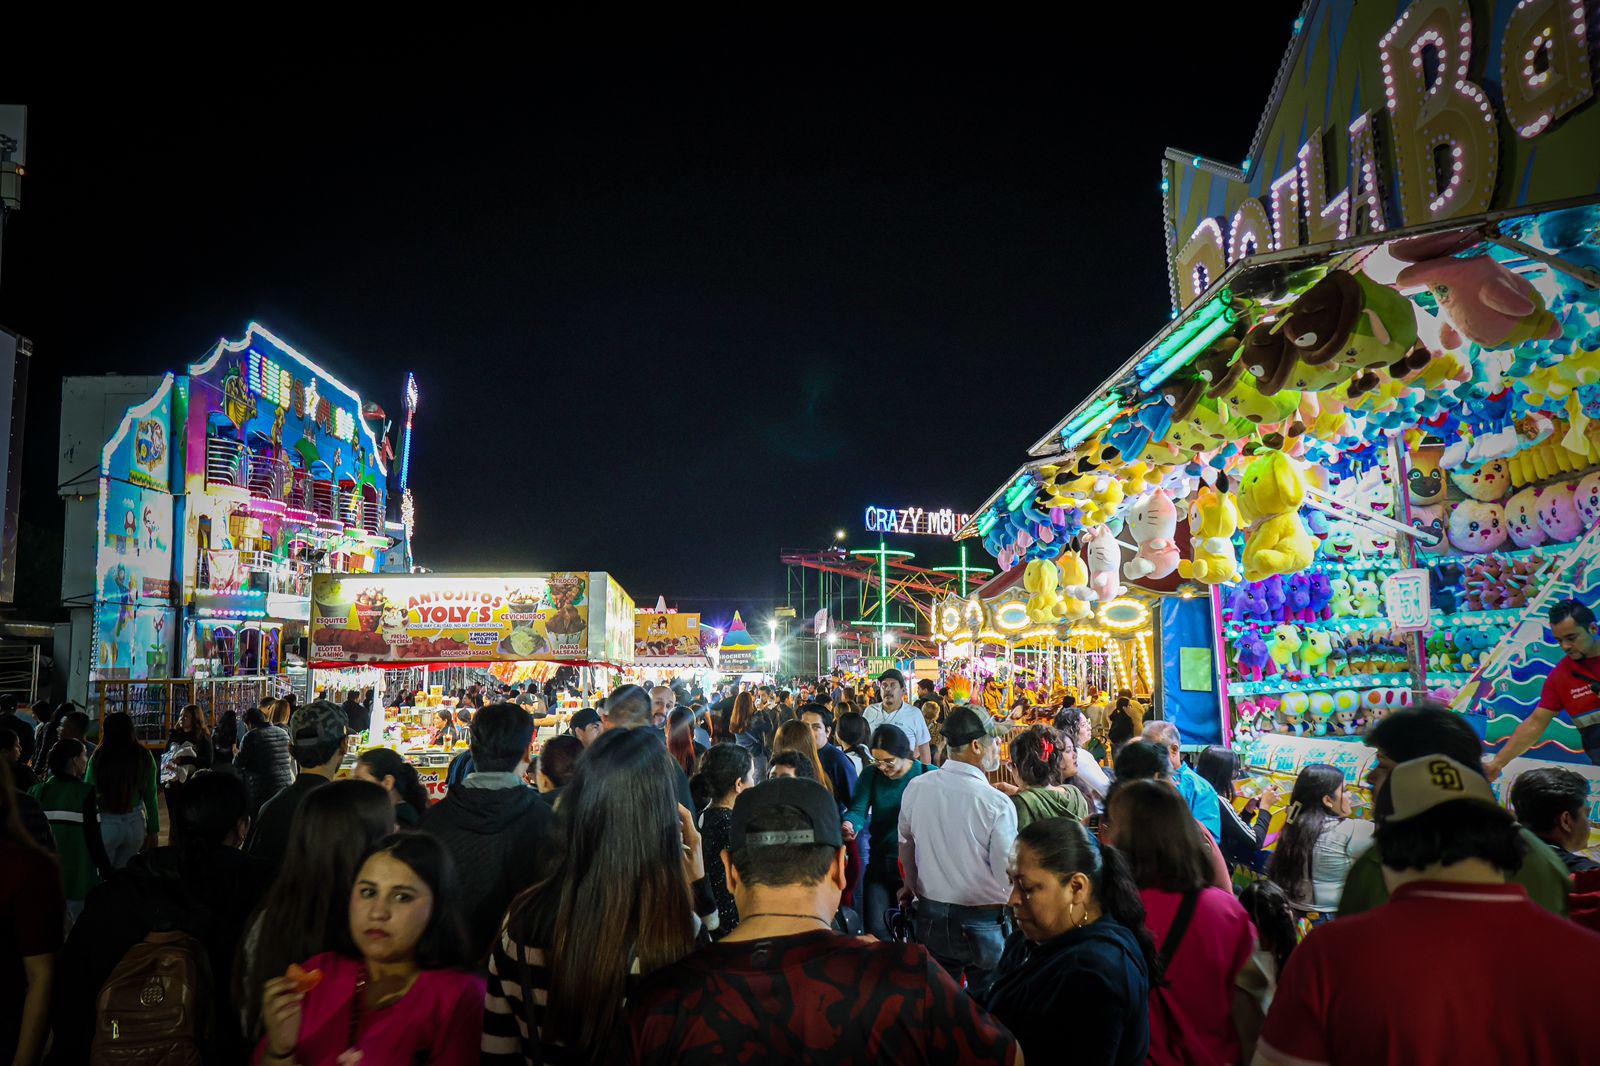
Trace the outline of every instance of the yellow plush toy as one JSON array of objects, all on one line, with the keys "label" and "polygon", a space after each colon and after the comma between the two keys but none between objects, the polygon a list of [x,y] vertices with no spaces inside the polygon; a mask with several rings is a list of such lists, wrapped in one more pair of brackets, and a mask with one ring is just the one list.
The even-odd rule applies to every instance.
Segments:
[{"label": "yellow plush toy", "polygon": [[1305,499],[1306,485],[1304,477],[1293,460],[1281,451],[1266,451],[1253,460],[1245,470],[1239,493],[1239,510],[1241,518],[1252,527],[1246,542],[1243,557],[1244,577],[1250,581],[1259,581],[1276,574],[1291,574],[1305,569],[1313,561],[1316,545],[1300,520],[1298,509]]},{"label": "yellow plush toy", "polygon": [[1181,576],[1208,584],[1218,584],[1238,580],[1239,568],[1232,539],[1239,526],[1239,513],[1232,497],[1209,486],[1197,492],[1190,519],[1192,560],[1180,560],[1178,569]]},{"label": "yellow plush toy", "polygon": [[1060,571],[1053,561],[1037,559],[1028,563],[1023,580],[1024,588],[1031,594],[1027,604],[1027,612],[1031,621],[1044,625],[1054,624],[1066,614],[1067,606],[1059,590]]},{"label": "yellow plush toy", "polygon": [[1095,598],[1093,590],[1088,587],[1089,575],[1087,566],[1078,552],[1069,549],[1063,552],[1057,561],[1060,574],[1060,586],[1064,594],[1064,612],[1060,619],[1071,623],[1090,616],[1092,609],[1089,602]]}]

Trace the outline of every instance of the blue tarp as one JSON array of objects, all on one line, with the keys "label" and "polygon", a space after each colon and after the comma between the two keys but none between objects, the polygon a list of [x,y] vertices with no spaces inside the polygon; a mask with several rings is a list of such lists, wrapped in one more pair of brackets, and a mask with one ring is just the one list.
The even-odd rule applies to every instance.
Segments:
[{"label": "blue tarp", "polygon": [[1219,699],[1215,688],[1214,665],[1204,690],[1185,690],[1182,685],[1183,648],[1203,649],[1214,657],[1211,601],[1207,596],[1188,599],[1170,597],[1162,600],[1160,613],[1162,637],[1163,715],[1178,727],[1184,745],[1220,744],[1222,740]]}]

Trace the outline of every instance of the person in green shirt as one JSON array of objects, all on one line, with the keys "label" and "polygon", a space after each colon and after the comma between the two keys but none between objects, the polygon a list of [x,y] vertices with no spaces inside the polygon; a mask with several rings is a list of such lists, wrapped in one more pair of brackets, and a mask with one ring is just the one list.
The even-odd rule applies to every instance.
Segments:
[{"label": "person in green shirt", "polygon": [[1035,724],[1010,741],[1010,760],[1023,786],[1020,790],[1002,783],[995,786],[1010,795],[1017,812],[1018,831],[1037,819],[1065,816],[1081,822],[1090,814],[1090,802],[1076,786],[1063,783],[1077,774],[1077,751],[1072,742],[1052,727]]},{"label": "person in green shirt", "polygon": [[868,854],[863,883],[863,919],[868,932],[884,941],[891,939],[886,918],[904,884],[898,867],[898,823],[901,800],[910,781],[937,768],[914,759],[911,739],[898,726],[886,723],[875,728],[869,743],[872,761],[858,778],[842,827],[847,841],[865,829],[868,833]]},{"label": "person in green shirt", "polygon": [[88,755],[83,742],[72,738],[61,738],[53,744],[48,757],[49,777],[28,792],[44,810],[59,859],[69,925],[82,912],[87,895],[111,873],[111,865],[101,838],[95,789],[83,779],[88,764]]},{"label": "person in green shirt", "polygon": [[[1482,742],[1461,715],[1435,703],[1425,703],[1392,714],[1372,728],[1365,742],[1376,750],[1377,760],[1366,781],[1375,796],[1396,765],[1432,755],[1445,755],[1468,767],[1483,770]],[[1535,903],[1556,914],[1567,915],[1570,882],[1564,865],[1552,848],[1523,826],[1519,831],[1528,851],[1508,881],[1521,885]],[[1340,917],[1361,913],[1388,902],[1389,890],[1384,878],[1380,849],[1376,843],[1355,859],[1346,877],[1338,912]]]}]

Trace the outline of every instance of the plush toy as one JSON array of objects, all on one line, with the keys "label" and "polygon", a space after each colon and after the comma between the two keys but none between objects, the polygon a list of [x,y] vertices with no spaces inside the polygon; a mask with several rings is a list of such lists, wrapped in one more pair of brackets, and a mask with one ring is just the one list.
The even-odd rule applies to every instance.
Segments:
[{"label": "plush toy", "polygon": [[1584,476],[1577,482],[1574,500],[1585,528],[1592,528],[1600,523],[1600,470]]},{"label": "plush toy", "polygon": [[1296,670],[1297,655],[1303,644],[1298,628],[1290,624],[1280,624],[1273,629],[1269,645],[1271,657],[1281,672],[1287,673]]},{"label": "plush toy", "polygon": [[1089,602],[1096,595],[1088,586],[1089,574],[1082,557],[1074,550],[1066,550],[1059,557],[1057,563],[1060,574],[1059,585],[1064,596],[1062,621],[1072,622],[1088,617],[1092,612]]},{"label": "plush toy", "polygon": [[1334,519],[1328,523],[1328,535],[1321,543],[1321,551],[1324,558],[1335,561],[1347,562],[1356,559],[1358,552],[1358,530],[1354,523],[1341,519]]},{"label": "plush toy", "polygon": [[1430,633],[1425,643],[1427,666],[1430,671],[1439,672],[1447,671],[1453,668],[1454,649],[1450,630],[1436,629]]},{"label": "plush toy", "polygon": [[[1418,347],[1415,305],[1388,286],[1377,283],[1363,274],[1334,269],[1301,294],[1272,329],[1293,348],[1294,364],[1285,371],[1283,357],[1265,374],[1271,383],[1281,379],[1286,386],[1298,375],[1315,375],[1334,363],[1356,375],[1348,379],[1350,395],[1370,391],[1383,381],[1376,371],[1385,368],[1397,379],[1421,370],[1428,362],[1427,350]],[[1266,362],[1247,337],[1244,358],[1252,363],[1251,369]]]},{"label": "plush toy", "polygon": [[1364,559],[1385,559],[1394,555],[1395,547],[1392,536],[1384,529],[1368,527],[1363,527],[1357,530],[1357,552]]},{"label": "plush toy", "polygon": [[1454,641],[1457,651],[1457,669],[1470,671],[1480,664],[1482,656],[1497,643],[1484,627],[1464,627],[1454,633]]},{"label": "plush toy", "polygon": [[1302,692],[1290,692],[1284,694],[1278,713],[1278,732],[1300,736],[1305,734],[1306,727],[1305,718],[1309,710],[1309,695]]},{"label": "plush toy", "polygon": [[1208,486],[1197,492],[1190,517],[1193,561],[1180,561],[1178,565],[1180,576],[1207,584],[1219,584],[1236,580],[1240,576],[1232,538],[1239,527],[1239,513],[1231,495]]},{"label": "plush toy", "polygon": [[[1460,249],[1463,242],[1460,234],[1443,234],[1392,242],[1388,249],[1395,257],[1411,263],[1397,277],[1396,286],[1402,290],[1426,287],[1433,294],[1441,314],[1458,334],[1486,349],[1509,349],[1529,341],[1555,339],[1561,335],[1561,326],[1531,283],[1486,254],[1456,259],[1451,253]],[[1459,340],[1446,334],[1444,340],[1449,348],[1460,348]]]},{"label": "plush toy", "polygon": [[1410,523],[1413,528],[1436,538],[1435,544],[1425,546],[1437,549],[1442,545],[1446,536],[1446,525],[1444,504],[1430,506],[1412,506],[1411,511],[1411,519]]},{"label": "plush toy", "polygon": [[1430,610],[1449,615],[1459,612],[1459,589],[1464,576],[1464,567],[1460,563],[1452,561],[1443,561],[1429,567],[1430,573]]},{"label": "plush toy", "polygon": [[1548,537],[1539,520],[1538,488],[1528,487],[1512,495],[1505,505],[1505,519],[1508,537],[1519,548],[1535,547],[1546,542]]},{"label": "plush toy", "polygon": [[1181,555],[1174,540],[1178,515],[1172,499],[1164,490],[1157,489],[1136,502],[1129,513],[1130,530],[1138,544],[1138,552],[1123,567],[1123,574],[1130,579],[1150,578],[1157,579],[1166,577],[1178,567]]},{"label": "plush toy", "polygon": [[1316,545],[1299,520],[1298,509],[1305,497],[1305,480],[1294,460],[1280,451],[1266,451],[1249,464],[1241,481],[1239,496],[1240,516],[1252,526],[1244,551],[1244,575],[1249,580],[1259,580],[1274,574],[1297,573],[1312,563]]},{"label": "plush toy", "polygon": [[1345,577],[1340,577],[1330,580],[1330,586],[1331,592],[1329,606],[1332,618],[1346,618],[1355,615],[1356,609],[1353,597],[1353,590],[1351,581]]},{"label": "plush toy", "polygon": [[1444,493],[1444,474],[1439,464],[1443,449],[1436,446],[1424,446],[1416,449],[1411,455],[1411,465],[1407,481],[1407,490],[1409,501],[1412,505],[1427,505],[1442,502]]},{"label": "plush toy", "polygon": [[1312,599],[1312,576],[1307,574],[1299,574],[1294,576],[1288,584],[1285,620],[1306,623],[1317,621],[1317,616],[1311,607]]},{"label": "plush toy", "polygon": [[1452,509],[1448,522],[1450,544],[1460,551],[1468,553],[1483,553],[1497,550],[1505,543],[1507,536],[1503,509],[1498,503],[1484,503],[1473,500],[1463,500]]},{"label": "plush toy", "polygon": [[1265,674],[1276,673],[1276,666],[1266,643],[1255,630],[1246,630],[1236,641],[1236,664],[1240,676],[1258,682],[1262,680]]},{"label": "plush toy", "polygon": [[1583,533],[1584,525],[1576,506],[1576,482],[1567,482],[1547,486],[1537,493],[1537,516],[1539,525],[1553,543],[1567,543],[1577,539]]},{"label": "plush toy", "polygon": [[1046,625],[1054,624],[1064,617],[1067,609],[1065,599],[1059,591],[1060,571],[1054,562],[1047,560],[1033,560],[1028,563],[1023,578],[1024,589],[1030,593],[1027,605],[1028,618],[1037,624]]},{"label": "plush toy", "polygon": [[1085,552],[1089,573],[1089,586],[1101,602],[1108,602],[1117,598],[1125,592],[1125,588],[1117,578],[1121,554],[1120,545],[1108,527],[1101,526],[1091,534]]},{"label": "plush toy", "polygon": [[1306,674],[1318,674],[1327,672],[1327,661],[1333,650],[1333,637],[1331,633],[1320,630],[1312,630],[1306,633],[1300,653],[1301,667]]},{"label": "plush toy", "polygon": [[1334,704],[1334,731],[1341,735],[1352,736],[1359,731],[1360,721],[1358,714],[1360,706],[1358,698],[1354,692],[1349,690],[1339,690],[1332,693]]},{"label": "plush toy", "polygon": [[1312,735],[1321,736],[1328,735],[1329,723],[1335,712],[1334,698],[1330,692],[1318,691],[1309,695],[1309,709],[1310,731]]},{"label": "plush toy", "polygon": [[1382,597],[1376,582],[1367,577],[1351,581],[1352,605],[1357,616],[1365,618],[1376,617],[1382,610]]},{"label": "plush toy", "polygon": [[1470,472],[1451,472],[1450,480],[1463,494],[1472,499],[1483,502],[1495,502],[1505,499],[1511,487],[1508,464],[1499,459],[1487,463],[1478,469]]},{"label": "plush toy", "polygon": [[1332,588],[1330,580],[1326,573],[1318,572],[1310,575],[1310,612],[1315,620],[1325,620],[1331,617]]},{"label": "plush toy", "polygon": [[1283,579],[1277,575],[1272,575],[1259,582],[1260,592],[1266,606],[1265,621],[1285,621],[1287,597]]}]

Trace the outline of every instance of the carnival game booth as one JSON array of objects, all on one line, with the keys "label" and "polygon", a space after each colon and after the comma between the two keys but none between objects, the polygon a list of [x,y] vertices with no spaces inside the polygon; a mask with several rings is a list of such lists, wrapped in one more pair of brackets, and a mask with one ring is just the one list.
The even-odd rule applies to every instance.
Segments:
[{"label": "carnival game booth", "polygon": [[[1274,766],[1324,741],[1355,748],[1370,723],[1424,695],[1453,702],[1493,746],[1530,710],[1550,655],[1537,611],[1552,579],[1583,570],[1580,537],[1600,516],[1600,126],[1590,66],[1595,32],[1583,2],[1411,2],[1389,7],[1307,2],[1247,159],[1236,166],[1170,150],[1161,163],[1173,320],[1033,446],[1029,460],[979,509],[961,535],[979,537],[1005,570],[1022,566],[1029,619],[1056,620],[1127,576],[1177,574],[1180,635],[1160,621],[1165,708],[1189,742],[1242,745],[1258,764],[1257,741],[1269,737]],[[1538,760],[1577,761],[1571,725],[1558,721],[1529,754]],[[1354,778],[1360,758],[1336,760]]]},{"label": "carnival game booth", "polygon": [[[603,572],[551,572],[508,575],[439,574],[375,575],[317,575],[312,588],[312,663],[317,675],[354,666],[405,671],[468,667],[492,669],[537,663],[535,670],[571,666],[579,669],[584,691],[606,682],[633,658],[634,602],[615,580]],[[417,766],[431,792],[441,795],[443,774],[455,752],[467,746],[464,736],[447,745],[436,738],[440,710],[455,708],[444,684],[430,683],[406,692],[404,701],[374,709],[372,728],[362,746],[392,746]],[[539,721],[540,739],[559,730],[576,707],[562,707]]]}]

